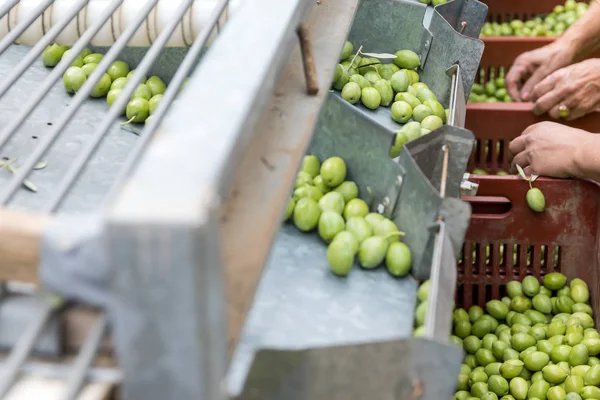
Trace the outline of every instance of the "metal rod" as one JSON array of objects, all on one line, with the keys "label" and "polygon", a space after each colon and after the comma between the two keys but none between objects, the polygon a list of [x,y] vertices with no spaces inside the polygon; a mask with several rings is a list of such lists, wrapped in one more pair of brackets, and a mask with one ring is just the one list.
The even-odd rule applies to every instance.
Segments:
[{"label": "metal rod", "polygon": [[[101,127],[87,143],[86,147],[77,157],[72,168],[71,167],[61,182],[49,204],[49,211],[54,211],[59,207],[67,193],[73,182],[78,178],[89,159],[96,149],[99,144],[110,128],[114,120],[120,115],[120,111],[125,107],[126,103],[143,77],[163,50],[165,45],[187,11],[193,0],[187,0],[182,2],[176,13],[176,17],[172,19],[158,37],[136,69],[134,74],[128,81],[121,94],[112,105],[109,111],[109,115],[104,119]],[[169,91],[178,90],[178,86],[172,80],[159,105],[158,112],[162,112],[161,109],[166,108],[176,95],[169,95]],[[159,114],[155,111],[152,121],[158,123],[163,114]],[[211,28],[206,36],[208,37],[210,33]],[[191,55],[187,54],[186,60]],[[226,4],[228,0],[222,1]],[[177,71],[181,70],[181,66]]]},{"label": "metal rod", "polygon": [[227,7],[229,0],[221,0],[209,18],[209,23],[199,34],[190,48],[186,56],[177,70],[165,92],[161,101],[153,114],[153,118],[149,124],[145,126],[131,154],[127,159],[108,195],[105,199],[104,207],[108,207],[112,202],[118,193],[123,184],[135,168],[139,160],[165,115],[170,105],[178,95],[179,89],[188,75],[196,65],[196,61],[200,55],[221,15]]},{"label": "metal rod", "polygon": [[13,86],[16,82],[45,49],[60,33],[79,12],[79,11],[85,7],[90,0],[80,0],[73,8],[68,11],[65,17],[61,19],[58,23],[53,25],[51,29],[46,33],[15,67],[8,76],[4,78],[4,82],[0,87],[0,97],[4,95],[8,89]]},{"label": "metal rod", "polygon": [[1,19],[6,15],[10,12],[9,11],[21,0],[13,0],[11,1],[7,1],[0,9],[0,19]]},{"label": "metal rod", "polygon": [[64,303],[47,300],[43,304],[44,306],[40,313],[28,327],[24,334],[20,337],[18,341],[12,349],[0,372],[0,398],[4,398],[10,390],[16,377],[19,375],[21,368],[35,344],[43,329],[46,323],[54,312],[64,304]]},{"label": "metal rod", "polygon": [[[6,205],[12,198],[34,166],[58,137],[67,124],[71,121],[71,118],[87,98],[89,94],[113,61],[114,61],[145,20],[152,9],[159,0],[149,0],[132,23],[117,40],[103,58],[97,67],[74,97],[69,109],[53,127],[52,131],[45,136],[41,144],[35,148],[31,156],[27,158],[24,164],[13,177],[5,189],[0,195],[0,204]],[[136,73],[130,78],[119,99],[121,101],[129,99],[138,83],[141,81],[141,74]],[[112,108],[109,111],[109,117],[116,109]],[[134,86],[130,85],[132,79],[136,82]]]},{"label": "metal rod", "polygon": [[55,1],[53,0],[45,0],[38,5],[34,10],[34,11],[26,16],[25,19],[15,26],[0,42],[0,55],[4,53],[4,52],[11,44],[15,42],[18,38],[39,16],[43,14],[46,9]]},{"label": "metal rod", "polygon": [[442,146],[443,154],[443,161],[441,177],[440,190],[440,195],[443,199],[445,197],[447,181],[448,170],[449,158],[449,147],[446,143]]},{"label": "metal rod", "polygon": [[[41,84],[39,89],[33,94],[30,102],[26,104],[17,116],[4,130],[0,131],[0,149],[8,141],[34,109],[45,96],[55,83],[64,73],[106,22],[119,7],[124,0],[114,0],[111,4],[101,15],[98,21],[87,30],[84,33],[71,49],[67,57],[63,57],[59,63],[52,71],[46,80]],[[0,97],[9,88],[12,83],[0,85]]]},{"label": "metal rod", "polygon": [[108,320],[106,314],[102,313],[97,321],[88,335],[84,344],[73,365],[68,379],[66,393],[62,398],[65,400],[76,400],[79,393],[86,379],[89,370],[95,359],[100,345],[108,326]]}]

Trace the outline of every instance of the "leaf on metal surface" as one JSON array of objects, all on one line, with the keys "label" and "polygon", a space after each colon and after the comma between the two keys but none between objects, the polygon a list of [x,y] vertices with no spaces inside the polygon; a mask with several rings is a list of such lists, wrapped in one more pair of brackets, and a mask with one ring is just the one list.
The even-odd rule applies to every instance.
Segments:
[{"label": "leaf on metal surface", "polygon": [[398,57],[394,54],[386,53],[363,53],[365,52],[361,53],[361,54],[366,56],[381,59],[394,59]]},{"label": "leaf on metal surface", "polygon": [[24,180],[23,182],[23,186],[24,186],[31,191],[35,193],[38,189],[37,188],[32,182],[28,180]]},{"label": "leaf on metal surface", "polygon": [[39,170],[43,169],[47,166],[47,162],[43,160],[41,160],[32,168],[35,170]]}]

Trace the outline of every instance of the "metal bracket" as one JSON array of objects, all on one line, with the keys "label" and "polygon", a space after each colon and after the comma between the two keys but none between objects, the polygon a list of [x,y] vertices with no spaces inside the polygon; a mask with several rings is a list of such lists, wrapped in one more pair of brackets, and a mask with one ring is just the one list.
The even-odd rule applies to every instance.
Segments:
[{"label": "metal bracket", "polygon": [[477,39],[486,17],[488,9],[487,5],[476,0],[455,0],[436,6],[435,9],[458,33]]},{"label": "metal bracket", "polygon": [[421,70],[424,68],[430,51],[433,39],[433,35],[429,29],[425,27],[423,27],[422,35],[421,39],[420,48]]},{"label": "metal bracket", "polygon": [[434,339],[442,343],[448,343],[449,339],[448,332],[451,332],[453,303],[446,300],[454,298],[457,275],[456,270],[456,258],[450,241],[446,233],[446,226],[444,221],[440,220],[432,227],[432,231],[436,231],[435,236],[434,248],[431,272],[431,286],[428,301],[428,307],[425,322],[425,333],[426,337]]},{"label": "metal bracket", "polygon": [[461,73],[461,68],[458,62],[457,62],[446,70],[446,74],[451,77],[451,86],[449,108],[448,125],[464,128],[466,119],[466,104],[465,95]]},{"label": "metal bracket", "polygon": [[[455,378],[459,371],[462,352],[457,346],[445,344],[421,338],[323,348],[314,348],[291,351],[271,349],[261,350],[256,354],[242,393],[234,399],[239,400],[361,400],[369,398],[388,399],[436,400],[451,398],[455,385]],[[368,379],[364,373],[369,370]]]}]

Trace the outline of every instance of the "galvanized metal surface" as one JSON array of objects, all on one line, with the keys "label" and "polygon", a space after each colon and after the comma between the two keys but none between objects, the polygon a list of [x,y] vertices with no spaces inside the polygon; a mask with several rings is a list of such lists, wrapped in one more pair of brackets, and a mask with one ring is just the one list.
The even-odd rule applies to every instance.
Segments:
[{"label": "galvanized metal surface", "polygon": [[456,267],[456,257],[446,231],[445,223],[442,219],[435,227],[436,234],[432,265],[431,270],[431,285],[429,293],[427,313],[425,319],[425,329],[429,334],[431,338],[441,343],[449,343],[449,334],[452,330],[452,318],[454,307],[454,297],[455,293],[457,276]]},{"label": "galvanized metal surface", "polygon": [[442,146],[446,145],[449,146],[449,159],[446,189],[446,197],[459,198],[459,190],[462,179],[462,175],[465,171],[473,145],[474,139],[474,135],[469,131],[459,128],[445,125],[429,134],[421,137],[408,143],[406,146],[415,161],[423,173],[430,181],[433,186],[439,191],[441,186],[443,158],[442,150]]},{"label": "galvanized metal surface", "polygon": [[408,399],[433,400],[450,399],[455,389],[455,378],[459,372],[462,355],[461,349],[453,345],[446,345],[423,339],[409,339],[349,346],[292,351],[264,350],[257,354],[256,359],[243,392],[238,398],[245,400],[353,400],[376,399]]},{"label": "galvanized metal surface", "polygon": [[487,16],[488,6],[482,2],[475,0],[455,0],[436,6],[435,10],[459,33],[477,39]]},{"label": "galvanized metal surface", "polygon": [[[219,398],[223,396],[221,381],[225,375],[227,338],[224,321],[223,277],[221,268],[217,216],[219,197],[229,191],[232,177],[240,161],[239,157],[252,137],[252,131],[272,93],[279,74],[295,42],[295,27],[314,3],[306,1],[246,0],[226,26],[195,72],[191,81],[182,93],[181,102],[188,106],[174,108],[161,126],[157,138],[148,149],[111,209],[106,233],[113,265],[121,265],[114,277],[115,305],[113,315],[115,323],[114,332],[125,377],[124,396],[131,398]],[[240,60],[254,60],[259,54],[262,62],[248,62],[240,69]],[[160,193],[156,191],[156,181],[162,181]],[[256,28],[248,35],[248,26]],[[140,367],[144,368],[145,374],[140,374]]]},{"label": "galvanized metal surface", "polygon": [[[458,61],[463,68],[463,81],[466,95],[469,93],[483,52],[483,42],[457,33],[447,21],[434,10],[429,23],[424,26],[427,7],[423,4],[407,0],[366,0],[361,3],[349,39],[356,47],[363,45],[364,52],[392,53],[401,49],[406,49],[427,55],[424,65],[420,69],[421,80],[431,88],[444,106],[448,106],[450,96],[451,82],[445,73],[446,69]],[[429,48],[424,54],[422,49],[426,42]],[[430,33],[432,36],[431,40],[427,40]]]},{"label": "galvanized metal surface", "polygon": [[254,304],[247,321],[242,339],[235,353],[229,375],[228,387],[233,395],[239,393],[256,351],[266,348],[292,350],[384,341],[411,336],[416,298],[417,282],[411,278],[397,280],[390,276],[384,268],[373,271],[362,270],[357,267],[347,278],[338,278],[332,274],[327,264],[326,246],[316,234],[303,234],[292,225],[286,224],[280,230],[257,292]]},{"label": "galvanized metal surface", "polygon": [[[108,108],[104,99],[90,99],[85,102],[57,141],[43,158],[47,165],[44,169],[34,171],[28,178],[37,188],[39,192],[33,193],[23,187],[9,205],[30,210],[39,210],[44,208],[55,193],[56,187],[70,169],[72,162],[93,134],[95,129],[103,120],[108,112]],[[139,136],[122,129],[119,124],[126,119],[122,118],[114,123],[113,127],[88,165],[80,181],[71,189],[65,202],[58,212],[81,213],[97,209],[122,167]],[[32,152],[44,135],[52,130],[54,121],[68,109],[71,96],[66,93],[62,82],[58,82],[46,96],[38,108],[31,114],[12,140],[4,147],[0,148],[0,156],[4,161],[17,159],[13,166],[18,167]],[[11,119],[28,100],[31,94],[48,75],[48,70],[40,61],[36,61],[31,67],[4,97],[0,98],[0,126],[7,126]],[[168,49],[161,57],[151,73],[156,74],[168,81],[186,52],[181,49]],[[14,44],[4,54],[0,55],[0,76],[7,75],[30,48]],[[132,62],[131,66],[136,66],[142,54],[140,49],[128,49],[120,58]],[[0,168],[0,186],[6,185],[11,178],[10,171]]]}]

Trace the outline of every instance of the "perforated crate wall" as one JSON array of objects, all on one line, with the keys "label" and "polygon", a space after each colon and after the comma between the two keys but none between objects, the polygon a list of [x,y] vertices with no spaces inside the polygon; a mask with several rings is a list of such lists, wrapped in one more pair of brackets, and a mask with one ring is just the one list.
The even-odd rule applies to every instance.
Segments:
[{"label": "perforated crate wall", "polygon": [[[558,271],[564,273],[570,279],[577,277],[585,280],[589,285],[594,311],[599,305],[598,259],[599,237],[600,186],[592,182],[577,180],[538,179],[534,183],[546,196],[546,211],[537,214],[527,207],[525,197],[530,185],[518,177],[477,176],[472,179],[480,185],[477,197],[466,197],[473,207],[473,214],[461,255],[458,262],[458,285],[456,306],[469,307],[474,304],[483,306],[487,301],[505,296],[505,284],[512,280],[521,280],[527,275],[532,275],[540,279],[549,272]],[[485,253],[489,245],[489,258]],[[513,251],[516,244],[516,257]]]}]

